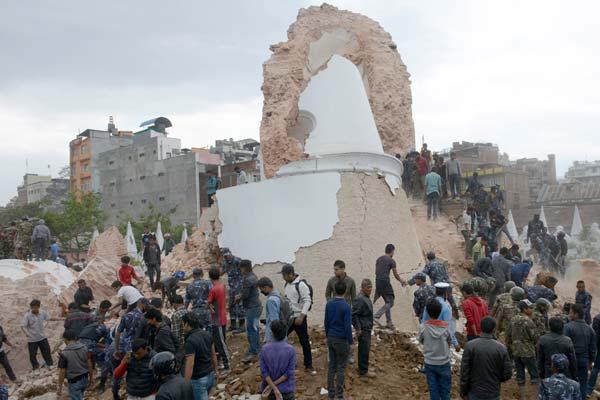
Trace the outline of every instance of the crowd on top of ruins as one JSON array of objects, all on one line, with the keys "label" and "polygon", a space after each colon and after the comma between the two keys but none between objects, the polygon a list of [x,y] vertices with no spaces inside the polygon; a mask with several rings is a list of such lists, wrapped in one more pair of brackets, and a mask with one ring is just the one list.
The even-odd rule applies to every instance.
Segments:
[{"label": "crowd on top of ruins", "polygon": [[[420,326],[419,340],[423,347],[423,368],[431,399],[449,399],[452,385],[451,348],[463,350],[459,386],[464,399],[500,399],[501,383],[512,379],[514,369],[522,400],[526,396],[526,371],[540,399],[584,399],[593,392],[600,367],[598,340],[600,336],[600,314],[591,319],[592,296],[587,292],[583,280],[577,283],[574,304],[560,305],[554,288],[564,272],[567,247],[563,245],[564,235],[551,236],[537,214],[528,225],[527,239],[532,250],[524,255],[509,234],[502,211],[502,193],[494,187],[487,193],[474,175],[465,193],[466,205],[462,227],[467,258],[473,260],[472,277],[457,285],[451,279],[447,263],[428,251],[424,269],[406,280],[396,268],[394,244],[387,245],[382,256],[375,260],[375,277],[361,278],[359,286],[347,273],[344,261],[336,260],[324,294],[315,294],[311,285],[288,264],[280,269],[284,290],[279,292],[270,278],[256,276],[251,261],[238,258],[227,249],[221,249],[223,263],[206,269],[194,268],[189,276],[183,270],[161,277],[162,252],[155,235],[146,228],[140,241],[144,273],[132,266],[129,256],[122,257],[111,286],[117,299],[97,299],[82,278],[70,304],[61,304],[61,318],[53,318],[35,298],[20,324],[27,341],[31,368],[51,368],[55,361],[45,331],[45,322],[60,319],[64,324],[64,347],[57,357],[58,393],[66,386],[71,399],[82,399],[85,391],[111,391],[113,399],[120,399],[124,388],[128,399],[207,399],[219,380],[233,373],[233,361],[227,343],[232,334],[245,334],[249,345],[241,363],[259,363],[262,377],[258,391],[267,399],[294,399],[296,395],[296,352],[286,339],[294,331],[302,349],[303,365],[308,376],[318,375],[313,362],[308,318],[314,301],[326,301],[324,321],[328,352],[327,391],[330,399],[344,399],[346,368],[354,363],[361,379],[374,379],[378,375],[368,367],[373,329],[393,329],[392,312],[396,298],[391,276],[403,286],[415,285],[413,309]],[[441,194],[439,170],[434,165],[424,177],[423,186],[429,200]],[[34,256],[45,260],[50,231],[41,240],[33,234]],[[0,346],[0,360],[10,380],[18,382],[5,353]],[[552,272],[529,277],[534,260]],[[461,196],[456,177],[449,180],[453,197]],[[437,217],[436,200],[429,202],[429,216]],[[0,344],[13,345],[0,328]],[[428,155],[426,148],[416,156],[417,164]],[[466,321],[462,336],[456,329],[461,320]],[[0,388],[0,399],[7,398],[7,386]],[[502,247],[502,232],[512,246]],[[384,304],[376,311],[373,305],[381,298]],[[37,359],[38,349],[44,360],[41,366]],[[50,259],[59,253],[50,247]],[[42,220],[35,227],[45,232]],[[225,274],[227,287],[220,281]],[[170,251],[175,244],[167,241]],[[432,187],[438,191],[430,197]]]}]

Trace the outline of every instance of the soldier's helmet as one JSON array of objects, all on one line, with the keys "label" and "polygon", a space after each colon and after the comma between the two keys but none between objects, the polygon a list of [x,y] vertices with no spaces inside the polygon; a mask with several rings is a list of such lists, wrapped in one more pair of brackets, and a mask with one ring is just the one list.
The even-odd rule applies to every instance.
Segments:
[{"label": "soldier's helmet", "polygon": [[519,301],[525,298],[525,292],[523,288],[519,287],[515,287],[510,290],[510,295],[512,300],[515,301]]},{"label": "soldier's helmet", "polygon": [[490,277],[489,277],[485,279],[487,285],[489,289],[492,289],[496,284],[496,280],[494,278]]},{"label": "soldier's helmet", "polygon": [[515,282],[511,281],[506,281],[504,285],[504,288],[505,292],[509,292],[512,288],[516,287],[516,286]]},{"label": "soldier's helmet", "polygon": [[548,300],[545,298],[539,298],[535,303],[535,308],[540,311],[545,312],[549,311],[552,307],[552,303]]}]

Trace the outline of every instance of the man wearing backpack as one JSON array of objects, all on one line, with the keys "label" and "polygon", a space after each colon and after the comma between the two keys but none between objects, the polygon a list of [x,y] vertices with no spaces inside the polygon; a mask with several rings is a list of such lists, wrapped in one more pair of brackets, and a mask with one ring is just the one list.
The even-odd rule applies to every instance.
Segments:
[{"label": "man wearing backpack", "polygon": [[308,334],[307,321],[307,313],[312,308],[313,294],[312,288],[306,281],[302,279],[296,274],[293,265],[287,264],[282,267],[281,272],[283,278],[286,283],[284,287],[285,297],[290,301],[292,309],[292,322],[288,329],[288,337],[291,332],[295,331],[299,339],[303,352],[305,370],[312,376],[316,376],[317,372],[313,369],[310,341]]},{"label": "man wearing backpack", "polygon": [[265,343],[274,341],[273,334],[271,328],[271,322],[278,320],[285,324],[286,332],[289,326],[292,315],[292,308],[289,300],[281,295],[278,290],[273,288],[273,283],[269,277],[262,277],[258,280],[257,285],[260,291],[266,298],[265,310],[266,308],[265,334],[264,339]]}]

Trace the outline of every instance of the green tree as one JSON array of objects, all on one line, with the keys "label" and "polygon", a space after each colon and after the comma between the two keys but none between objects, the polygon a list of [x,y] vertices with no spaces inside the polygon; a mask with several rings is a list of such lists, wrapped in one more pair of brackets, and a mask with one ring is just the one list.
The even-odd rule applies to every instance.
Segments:
[{"label": "green tree", "polygon": [[64,209],[62,213],[57,213],[50,211],[46,212],[44,217],[54,237],[58,239],[61,244],[63,251],[76,254],[79,260],[81,253],[85,253],[89,247],[92,236],[95,229],[102,229],[105,216],[100,207],[101,201],[100,195],[93,193],[80,193],[76,194],[70,193],[68,198],[63,203]]}]

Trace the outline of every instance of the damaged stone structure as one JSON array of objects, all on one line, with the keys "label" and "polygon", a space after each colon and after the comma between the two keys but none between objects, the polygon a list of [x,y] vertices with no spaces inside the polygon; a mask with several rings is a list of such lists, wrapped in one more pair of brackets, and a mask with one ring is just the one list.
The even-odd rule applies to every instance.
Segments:
[{"label": "damaged stone structure", "polygon": [[[345,260],[348,274],[360,284],[362,278],[375,278],[375,260],[382,254],[387,243],[395,244],[399,272],[405,277],[410,277],[423,261],[407,198],[401,187],[402,163],[391,155],[414,147],[414,128],[412,119],[409,75],[389,35],[375,22],[366,17],[325,5],[300,10],[297,21],[288,29],[289,41],[272,47],[274,54],[264,67],[264,102],[261,139],[266,181],[224,189],[217,192],[217,205],[213,210],[220,223],[219,246],[230,248],[234,254],[253,260],[257,275],[270,276],[281,289],[283,281],[277,273],[283,263],[293,263],[298,273],[314,285],[315,299],[312,316],[316,324],[321,324],[325,303],[325,287],[336,259]],[[412,299],[397,283],[394,321],[408,331],[415,327],[410,306]]]}]

